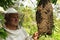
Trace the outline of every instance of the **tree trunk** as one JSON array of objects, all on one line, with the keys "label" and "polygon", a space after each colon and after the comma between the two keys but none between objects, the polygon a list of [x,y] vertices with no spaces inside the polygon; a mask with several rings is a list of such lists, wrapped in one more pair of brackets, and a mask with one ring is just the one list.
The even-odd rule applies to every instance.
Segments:
[{"label": "tree trunk", "polygon": [[37,25],[38,29],[39,35],[47,35],[45,34],[50,35],[52,34],[52,28],[54,27],[53,23],[54,25],[53,20],[53,10],[52,6],[50,2],[50,0],[40,0],[40,1],[37,7],[36,16]]}]

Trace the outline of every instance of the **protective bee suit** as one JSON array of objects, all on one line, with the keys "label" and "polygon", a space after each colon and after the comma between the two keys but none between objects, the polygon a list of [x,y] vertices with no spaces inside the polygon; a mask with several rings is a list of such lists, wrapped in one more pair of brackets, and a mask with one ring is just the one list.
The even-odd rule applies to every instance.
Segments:
[{"label": "protective bee suit", "polygon": [[23,28],[23,27],[18,28],[20,29],[14,30],[10,30],[5,28],[3,28],[7,31],[8,35],[6,39],[7,40],[33,40],[31,35],[30,37]]}]

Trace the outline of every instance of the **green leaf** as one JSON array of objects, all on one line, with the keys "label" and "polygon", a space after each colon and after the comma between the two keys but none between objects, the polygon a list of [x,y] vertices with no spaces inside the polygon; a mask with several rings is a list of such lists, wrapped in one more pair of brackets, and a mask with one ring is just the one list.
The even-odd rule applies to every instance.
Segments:
[{"label": "green leaf", "polygon": [[5,28],[0,28],[0,38],[5,39],[6,39],[7,35],[7,32],[3,29]]}]

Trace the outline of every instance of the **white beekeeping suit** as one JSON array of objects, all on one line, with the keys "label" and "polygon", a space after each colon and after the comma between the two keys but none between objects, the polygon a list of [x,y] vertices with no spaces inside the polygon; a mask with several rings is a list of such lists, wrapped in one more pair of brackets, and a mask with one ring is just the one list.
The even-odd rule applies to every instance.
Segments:
[{"label": "white beekeeping suit", "polygon": [[11,30],[4,28],[7,32],[8,34],[8,38],[7,36],[6,40],[33,40],[31,35],[30,37],[23,28],[23,27],[18,26],[20,27],[20,28],[16,30]]}]

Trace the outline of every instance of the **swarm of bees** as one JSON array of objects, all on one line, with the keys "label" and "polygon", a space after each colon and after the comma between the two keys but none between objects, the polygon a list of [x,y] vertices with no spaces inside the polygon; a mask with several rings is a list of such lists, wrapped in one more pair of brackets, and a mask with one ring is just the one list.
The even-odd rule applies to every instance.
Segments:
[{"label": "swarm of bees", "polygon": [[50,0],[40,0],[40,1],[37,7],[36,15],[36,19],[38,30],[39,35],[51,35],[52,34],[52,30],[54,26],[53,17],[53,8],[51,4]]}]

